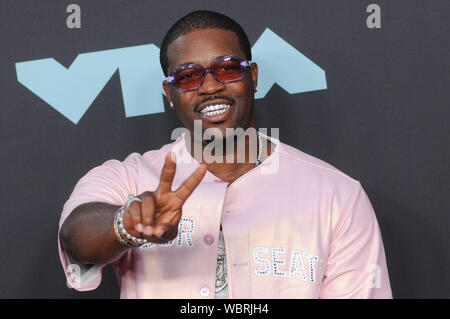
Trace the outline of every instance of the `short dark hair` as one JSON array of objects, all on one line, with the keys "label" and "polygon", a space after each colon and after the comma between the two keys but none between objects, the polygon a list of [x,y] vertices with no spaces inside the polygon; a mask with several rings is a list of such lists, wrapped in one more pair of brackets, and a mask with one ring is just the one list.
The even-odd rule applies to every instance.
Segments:
[{"label": "short dark hair", "polygon": [[170,44],[180,36],[184,35],[197,30],[216,28],[234,32],[238,38],[240,47],[248,60],[252,60],[250,43],[246,34],[242,28],[237,22],[225,15],[217,12],[202,10],[198,11],[194,11],[186,15],[177,21],[169,30],[163,39],[160,50],[160,61],[162,69],[166,77],[168,74],[168,64],[167,49]]}]

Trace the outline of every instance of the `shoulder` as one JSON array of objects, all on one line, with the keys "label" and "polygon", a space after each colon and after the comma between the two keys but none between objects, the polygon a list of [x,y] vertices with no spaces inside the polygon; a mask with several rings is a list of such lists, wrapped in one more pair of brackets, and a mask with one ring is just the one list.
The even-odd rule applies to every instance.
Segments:
[{"label": "shoulder", "polygon": [[357,191],[361,185],[359,181],[343,172],[327,162],[323,160],[308,154],[292,146],[279,142],[280,162],[280,166],[284,171],[303,183],[307,183],[311,185],[319,185],[323,188],[329,188],[335,191],[346,192],[353,193]]},{"label": "shoulder", "polygon": [[289,179],[288,185],[292,190],[298,194],[304,194],[298,197],[304,201],[315,202],[326,209],[322,210],[325,215],[330,217],[331,224],[333,229],[337,229],[338,221],[348,220],[352,219],[342,219],[346,215],[350,216],[357,211],[360,218],[369,221],[373,219],[374,214],[369,200],[360,182],[356,179],[348,175],[332,165],[320,159],[305,153],[291,146],[281,143],[280,146],[280,168],[285,171],[282,175],[284,180]]},{"label": "shoulder", "polygon": [[100,167],[106,167],[114,169],[127,168],[125,169],[137,170],[139,167],[144,166],[150,167],[157,166],[165,161],[164,160],[167,153],[171,151],[175,142],[163,145],[161,148],[154,150],[148,150],[142,154],[138,152],[133,152],[126,156],[123,160],[115,159],[110,159],[104,162]]}]

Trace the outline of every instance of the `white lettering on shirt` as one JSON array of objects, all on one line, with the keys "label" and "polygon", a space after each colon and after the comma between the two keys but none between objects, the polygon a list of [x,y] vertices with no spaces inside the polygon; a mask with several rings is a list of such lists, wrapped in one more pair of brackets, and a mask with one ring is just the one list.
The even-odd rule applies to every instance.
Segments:
[{"label": "white lettering on shirt", "polygon": [[304,281],[307,281],[303,262],[302,258],[302,254],[301,251],[297,250],[293,250],[291,254],[290,266],[289,271],[289,277],[291,278],[295,278],[297,273],[298,274],[299,274],[301,279]]},{"label": "white lettering on shirt", "polygon": [[[286,248],[274,247],[270,250],[268,247],[261,246],[253,248],[253,262],[259,266],[254,269],[254,274],[262,276],[268,276],[272,273],[273,277],[285,277],[294,278],[298,277],[304,281],[308,281],[311,283],[317,283],[316,275],[317,269],[319,270],[320,282],[323,275],[324,261],[316,255],[298,250],[291,250],[289,258],[289,270],[283,270],[282,267],[286,265],[286,258],[282,258],[282,254],[287,254]],[[305,271],[305,265],[308,265],[309,274]],[[318,261],[319,267],[315,266]],[[271,270],[271,264],[273,268],[273,273]],[[270,251],[272,251],[272,255],[270,255]],[[302,259],[306,259],[306,262]]]},{"label": "white lettering on shirt", "polygon": [[182,246],[193,247],[194,245],[193,241],[192,236],[195,230],[195,220],[190,217],[181,217],[178,227],[178,233],[177,238],[168,242],[163,244],[148,243],[139,247],[143,249],[151,248],[155,246],[164,247],[168,247],[173,246],[174,242],[176,241],[177,246]]},{"label": "white lettering on shirt", "polygon": [[268,260],[264,258],[260,258],[260,253],[262,253],[268,255],[270,250],[266,247],[255,247],[253,250],[253,259],[256,264],[263,265],[263,269],[259,268],[254,269],[255,274],[262,276],[266,276],[270,274],[271,270],[270,264],[269,260]]},{"label": "white lettering on shirt", "polygon": [[318,260],[318,256],[304,252],[303,255],[303,257],[307,259],[308,261],[310,273],[310,277],[309,279],[311,283],[314,283],[315,281],[315,262],[319,261]]},{"label": "white lettering on shirt", "polygon": [[193,244],[192,235],[194,231],[195,224],[195,220],[192,218],[186,217],[182,217],[180,221],[179,226],[177,244],[178,246],[182,246],[183,238],[185,237],[188,246],[193,247]]},{"label": "white lettering on shirt", "polygon": [[286,263],[284,259],[280,259],[278,258],[278,254],[285,254],[285,250],[284,248],[280,248],[272,247],[272,255],[273,271],[273,275],[277,277],[285,277],[287,276],[286,271],[283,271],[279,270],[279,265],[285,265]]}]

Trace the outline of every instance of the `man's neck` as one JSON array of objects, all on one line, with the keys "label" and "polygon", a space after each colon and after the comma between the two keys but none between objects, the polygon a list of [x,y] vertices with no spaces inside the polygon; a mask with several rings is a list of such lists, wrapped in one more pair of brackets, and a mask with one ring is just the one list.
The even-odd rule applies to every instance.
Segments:
[{"label": "man's neck", "polygon": [[[239,136],[232,147],[230,143],[223,143],[223,156],[217,157],[220,161],[212,161],[204,154],[209,154],[211,151],[211,145],[207,148],[208,144],[201,141],[191,140],[191,144],[194,147],[188,149],[192,156],[200,163],[206,163],[208,171],[222,180],[230,184],[255,167],[255,165],[259,148],[259,144],[256,139],[256,147],[250,145],[250,139],[243,137],[239,140]],[[264,161],[272,152],[275,146],[272,142],[260,136],[262,144],[261,153],[262,157],[260,161]],[[242,146],[240,151],[239,149],[240,142],[245,144],[245,151],[244,155],[238,153],[242,151]],[[193,151],[196,149],[201,149],[201,153]],[[214,151],[211,155],[215,155]]]}]

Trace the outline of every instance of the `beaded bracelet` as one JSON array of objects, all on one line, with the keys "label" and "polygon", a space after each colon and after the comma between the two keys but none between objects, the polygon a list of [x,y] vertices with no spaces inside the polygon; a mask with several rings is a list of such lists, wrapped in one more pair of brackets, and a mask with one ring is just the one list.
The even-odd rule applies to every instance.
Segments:
[{"label": "beaded bracelet", "polygon": [[148,243],[148,240],[143,238],[138,238],[128,233],[125,228],[123,222],[123,216],[125,211],[124,207],[122,207],[118,210],[117,215],[117,224],[121,239],[126,241],[128,245],[130,245],[134,247],[137,247],[146,243]]},{"label": "beaded bracelet", "polygon": [[132,202],[137,201],[142,203],[142,200],[138,197],[133,195],[129,193],[127,202],[124,206],[120,207],[116,213],[114,220],[114,231],[118,239],[124,246],[129,247],[137,247],[149,242],[143,238],[138,238],[128,233],[125,228],[123,222],[123,216],[126,210],[128,210]]},{"label": "beaded bracelet", "polygon": [[122,238],[119,232],[118,227],[118,217],[120,212],[122,208],[122,207],[117,210],[117,211],[114,218],[114,231],[117,238],[122,245],[126,247],[133,247],[132,245],[127,242],[127,241]]}]

